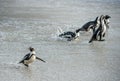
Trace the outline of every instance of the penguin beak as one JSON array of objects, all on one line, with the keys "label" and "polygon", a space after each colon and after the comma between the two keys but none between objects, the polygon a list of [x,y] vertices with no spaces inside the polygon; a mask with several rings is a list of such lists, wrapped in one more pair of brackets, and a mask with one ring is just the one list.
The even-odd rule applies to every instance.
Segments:
[{"label": "penguin beak", "polygon": [[112,17],[108,15],[109,19],[110,18]]}]

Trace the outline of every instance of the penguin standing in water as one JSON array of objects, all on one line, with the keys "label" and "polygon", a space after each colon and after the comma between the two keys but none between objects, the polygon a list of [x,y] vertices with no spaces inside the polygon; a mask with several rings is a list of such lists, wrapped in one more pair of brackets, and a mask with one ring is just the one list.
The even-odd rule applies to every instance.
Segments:
[{"label": "penguin standing in water", "polygon": [[106,36],[105,35],[107,28],[109,28],[109,24],[108,26],[109,22],[109,18],[112,18],[108,15],[103,16],[105,15],[101,15],[100,18],[100,25],[93,33],[93,35],[89,42],[90,43],[94,40],[102,41],[106,40],[102,38]]},{"label": "penguin standing in water", "polygon": [[100,24],[99,19],[99,17],[95,17],[97,18],[93,21],[90,21],[84,24],[79,30],[80,31],[90,31],[88,30],[92,29],[94,33],[95,29],[95,27],[96,27]]},{"label": "penguin standing in water", "polygon": [[59,37],[64,38],[68,39],[67,40],[67,41],[71,41],[76,39],[80,36],[79,32],[80,30],[79,29],[74,32],[68,31],[63,33],[59,35]]},{"label": "penguin standing in water", "polygon": [[28,67],[29,65],[30,64],[36,60],[37,59],[43,61],[41,62],[45,62],[45,61],[35,55],[36,53],[35,54],[35,49],[31,47],[29,47],[30,53],[26,54],[24,57],[19,63],[23,63],[24,65]]}]

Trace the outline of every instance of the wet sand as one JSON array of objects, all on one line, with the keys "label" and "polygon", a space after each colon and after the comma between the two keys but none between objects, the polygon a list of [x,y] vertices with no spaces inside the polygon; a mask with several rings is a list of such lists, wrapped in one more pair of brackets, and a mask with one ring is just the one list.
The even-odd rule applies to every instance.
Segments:
[{"label": "wet sand", "polygon": [[[30,1],[22,0],[0,0],[0,80],[3,81],[120,81],[120,53],[119,55],[120,49],[120,22],[119,24],[120,18],[120,0],[90,0],[92,1],[86,0],[59,0],[61,1],[53,0],[28,0]],[[91,31],[86,33],[82,32],[81,31],[79,40],[70,42],[59,40],[56,37],[57,31],[59,27],[65,31],[69,30],[73,31],[78,28],[79,28],[84,24],[89,21],[94,20],[98,16],[102,14],[107,14],[111,16],[110,23],[110,27],[105,38],[107,40],[103,42],[96,41],[90,44],[88,42],[92,35]],[[36,55],[47,61],[46,63],[40,62],[42,61],[37,61],[30,65],[29,69],[23,65],[18,63],[22,58],[26,54],[29,52],[28,48],[30,45],[36,49]]]}]

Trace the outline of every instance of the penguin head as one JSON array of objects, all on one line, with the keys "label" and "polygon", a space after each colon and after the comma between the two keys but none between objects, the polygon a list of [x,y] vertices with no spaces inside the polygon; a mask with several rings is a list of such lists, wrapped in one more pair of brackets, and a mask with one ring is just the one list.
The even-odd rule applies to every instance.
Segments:
[{"label": "penguin head", "polygon": [[30,52],[35,51],[35,49],[31,47],[29,47],[29,50],[32,51]]},{"label": "penguin head", "polygon": [[107,15],[103,16],[106,18],[104,19],[108,19],[112,17],[108,15]]}]

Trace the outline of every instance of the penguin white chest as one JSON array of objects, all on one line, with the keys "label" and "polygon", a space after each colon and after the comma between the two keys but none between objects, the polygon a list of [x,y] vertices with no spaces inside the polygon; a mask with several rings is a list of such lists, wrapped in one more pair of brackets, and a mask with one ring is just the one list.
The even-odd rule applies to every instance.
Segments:
[{"label": "penguin white chest", "polygon": [[26,60],[25,59],[24,64],[29,64],[35,61],[36,57],[34,54],[33,56],[30,56],[32,57],[28,60]]},{"label": "penguin white chest", "polygon": [[102,35],[106,32],[107,28],[104,20],[102,20],[102,24],[103,28],[102,31],[103,29],[102,34]]},{"label": "penguin white chest", "polygon": [[107,18],[106,23],[109,24],[110,22],[109,18],[108,20]]},{"label": "penguin white chest", "polygon": [[107,29],[105,23],[103,26],[103,30],[102,35],[106,32]]}]

